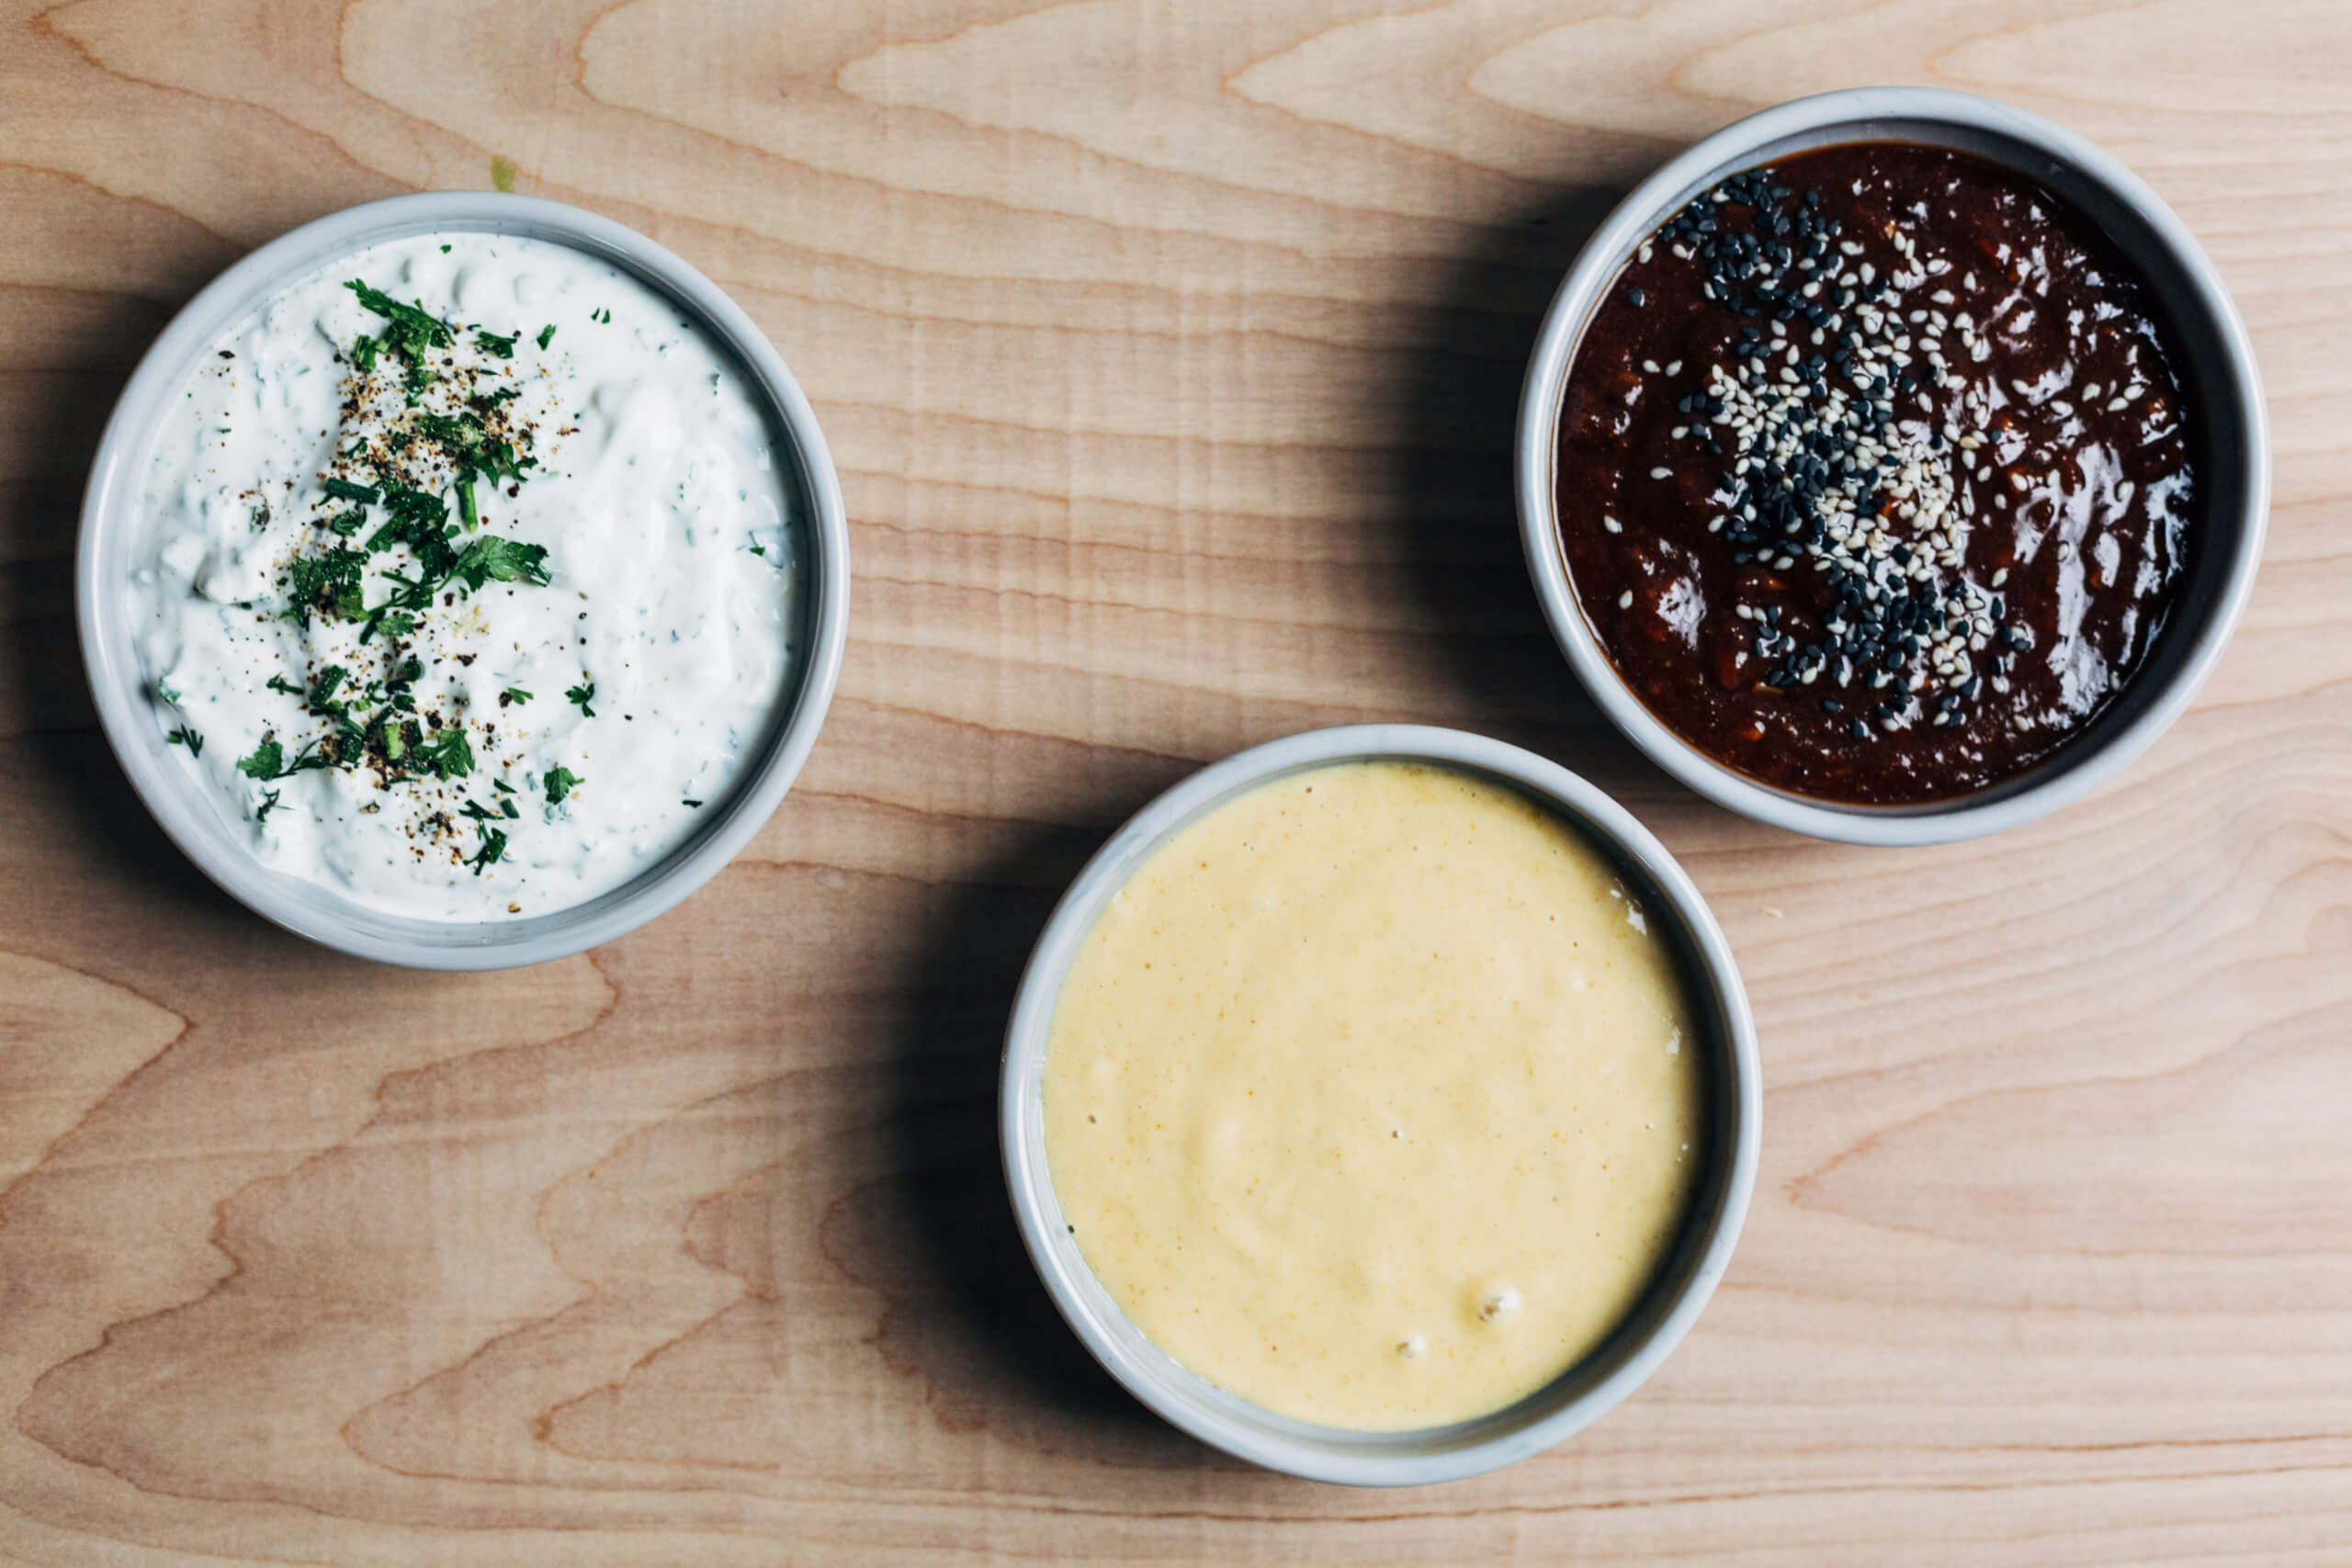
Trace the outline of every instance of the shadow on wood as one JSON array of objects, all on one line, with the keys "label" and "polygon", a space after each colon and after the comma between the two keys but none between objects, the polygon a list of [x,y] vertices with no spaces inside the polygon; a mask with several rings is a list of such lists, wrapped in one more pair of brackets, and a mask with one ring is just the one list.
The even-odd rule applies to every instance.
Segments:
[{"label": "shadow on wood", "polygon": [[1464,697],[1465,723],[1553,757],[1614,792],[1658,776],[1616,732],[1575,679],[1545,624],[1525,566],[1515,502],[1513,443],[1524,371],[1544,310],[1581,245],[1624,193],[1614,186],[1569,186],[1476,232],[1477,243],[1445,266],[1435,304],[1411,310],[1399,337],[1412,346],[1396,356],[1394,376],[1366,389],[1378,424],[1393,432],[1386,454],[1401,505],[1386,524],[1406,533],[1397,554],[1423,563],[1413,578],[1429,619],[1443,628],[1436,644]]}]

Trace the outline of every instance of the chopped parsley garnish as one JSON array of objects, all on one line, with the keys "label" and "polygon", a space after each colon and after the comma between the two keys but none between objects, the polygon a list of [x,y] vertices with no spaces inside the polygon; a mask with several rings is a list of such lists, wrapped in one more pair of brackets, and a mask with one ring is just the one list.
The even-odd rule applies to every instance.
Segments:
[{"label": "chopped parsley garnish", "polygon": [[462,863],[471,866],[478,877],[486,866],[495,863],[503,857],[507,840],[503,830],[485,827],[481,829],[483,840],[476,855]]},{"label": "chopped parsley garnish", "polygon": [[567,699],[581,707],[584,716],[592,718],[595,716],[591,704],[595,694],[595,684],[592,680],[566,689],[565,695]]},{"label": "chopped parsley garnish", "polygon": [[690,798],[684,798],[683,804],[691,808],[701,808],[705,802],[699,799]]},{"label": "chopped parsley garnish", "polygon": [[389,320],[380,336],[384,346],[416,366],[424,348],[450,346],[454,340],[450,325],[415,305],[406,305],[356,278],[345,282],[364,308]]},{"label": "chopped parsley garnish", "polygon": [[604,324],[609,324],[611,320],[610,309],[606,308],[596,311],[592,311],[591,319]]},{"label": "chopped parsley garnish", "polygon": [[291,602],[284,616],[307,626],[312,613],[324,613],[353,620],[363,615],[359,580],[368,559],[365,552],[337,546],[322,556],[300,557],[288,564],[286,580]]},{"label": "chopped parsley garnish", "polygon": [[503,536],[490,536],[476,539],[456,561],[450,576],[462,581],[470,591],[479,592],[488,581],[522,581],[537,586],[546,586],[551,581],[544,565],[547,550],[545,547],[525,544]]},{"label": "chopped parsley garnish", "polygon": [[[478,761],[464,719],[419,713],[426,661],[445,657],[470,665],[474,654],[443,649],[429,625],[446,607],[499,583],[549,585],[548,548],[490,531],[484,511],[539,467],[513,373],[492,362],[512,359],[525,334],[453,322],[353,278],[345,285],[381,325],[349,345],[346,423],[320,482],[326,499],[301,545],[277,568],[283,616],[309,628],[315,618],[357,624],[362,646],[382,632],[387,642],[342,654],[350,665],[298,666],[268,676],[266,688],[296,699],[311,738],[269,731],[236,765],[239,773],[264,784],[311,769],[368,770],[381,786],[465,780],[495,759]],[[483,839],[469,863],[478,874],[507,854],[506,823],[523,820],[514,785],[492,777],[493,794],[452,807],[461,786],[426,793],[420,832],[447,834],[459,818],[475,822]],[[553,770],[543,781],[553,804],[566,799],[582,782],[566,770]],[[276,788],[263,790],[253,818],[265,822],[282,798]],[[513,685],[500,691],[501,706],[535,700],[533,692]],[[198,750],[203,741],[183,723],[169,739]],[[586,712],[595,686],[586,681],[568,694]],[[537,333],[542,350],[555,338],[552,322]],[[158,696],[175,705],[178,695],[159,682]],[[392,361],[400,373],[368,379]]]},{"label": "chopped parsley garnish", "polygon": [[[166,744],[178,744],[187,746],[193,756],[200,757],[204,742],[201,736],[187,724],[183,714],[181,724],[165,734]],[[177,710],[181,694],[167,682],[158,680],[155,689],[158,699]]]},{"label": "chopped parsley garnish", "polygon": [[415,754],[423,764],[429,767],[443,780],[467,775],[473,768],[474,757],[462,728],[457,726],[447,726],[414,746]]},{"label": "chopped parsley garnish", "polygon": [[281,743],[268,736],[252,753],[238,761],[238,771],[252,778],[264,782],[287,777],[303,771],[322,770],[335,765],[334,759],[321,750],[317,742],[305,746],[289,763],[286,761]]}]

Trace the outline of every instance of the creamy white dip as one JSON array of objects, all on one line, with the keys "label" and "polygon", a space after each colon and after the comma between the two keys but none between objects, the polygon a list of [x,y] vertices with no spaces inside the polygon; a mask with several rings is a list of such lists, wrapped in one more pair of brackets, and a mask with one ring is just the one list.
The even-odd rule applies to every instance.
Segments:
[{"label": "creamy white dip", "polygon": [[[775,721],[799,657],[802,546],[770,423],[741,372],[679,308],[611,265],[557,243],[456,231],[388,243],[353,254],[277,293],[212,344],[160,430],[147,472],[130,589],[158,723],[261,863],[398,916],[465,920],[541,915],[615,889],[665,858],[724,802]],[[419,309],[447,332],[403,330],[386,304]],[[474,526],[459,498],[469,469]],[[372,310],[350,280],[379,291]]]}]

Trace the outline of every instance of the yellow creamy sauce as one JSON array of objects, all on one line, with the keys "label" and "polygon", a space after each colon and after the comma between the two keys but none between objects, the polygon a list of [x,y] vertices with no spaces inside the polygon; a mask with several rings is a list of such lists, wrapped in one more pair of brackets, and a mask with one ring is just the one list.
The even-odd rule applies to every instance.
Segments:
[{"label": "yellow creamy sauce", "polygon": [[1056,1193],[1085,1259],[1124,1313],[1158,1345],[1204,1378],[1271,1411],[1349,1429],[1408,1429],[1476,1417],[1536,1392],[1590,1352],[1634,1304],[1677,1237],[1702,1158],[1705,1089],[1700,1049],[1671,955],[1597,851],[1559,818],[1479,775],[1416,764],[1363,762],[1296,774],[1233,801],[1184,830],[1148,861],[1107,906],[1073,962],[1053,1020],[1043,1086],[1046,1149]]}]

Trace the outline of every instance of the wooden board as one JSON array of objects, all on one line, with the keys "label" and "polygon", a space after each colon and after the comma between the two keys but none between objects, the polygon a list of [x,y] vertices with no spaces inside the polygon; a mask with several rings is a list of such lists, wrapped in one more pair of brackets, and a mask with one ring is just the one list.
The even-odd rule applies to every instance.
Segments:
[{"label": "wooden board", "polygon": [[[0,1562],[65,1565],[1170,1562],[2343,1563],[2352,1547],[2352,11],[2332,0],[1283,0],[775,6],[556,0],[6,0],[0,7]],[[742,860],[677,911],[605,950],[518,974],[435,978],[349,962],[269,930],[198,877],[151,825],[97,737],[72,635],[69,560],[83,470],[123,377],[176,304],[244,250],[326,210],[411,188],[491,185],[494,177],[637,225],[708,271],[763,323],[810,392],[838,457],[854,534],[854,624],[838,702],[803,781]],[[1555,1452],[1476,1483],[1372,1495],[1259,1473],[1181,1438],[1115,1391],[1063,1331],[1014,1246],[990,1121],[1000,1026],[1015,971],[1057,889],[1114,823],[1199,762],[1304,727],[1379,717],[1454,724],[1528,743],[1617,791],[1685,859],[1747,967],[1770,1081],[1757,1209],[1724,1290],[1686,1347],[1627,1407]],[[1805,91],[1874,81],[1933,82],[1999,95],[2093,136],[2141,170],[2210,246],[2251,324],[2270,389],[2278,491],[2267,561],[2244,628],[2193,713],[2091,803],[1986,844],[1907,853],[1826,847],[1729,818],[1665,782],[1596,718],[1539,625],[1512,532],[1507,433],[1535,319],[1585,230],[1629,182],[1713,126]]]}]

